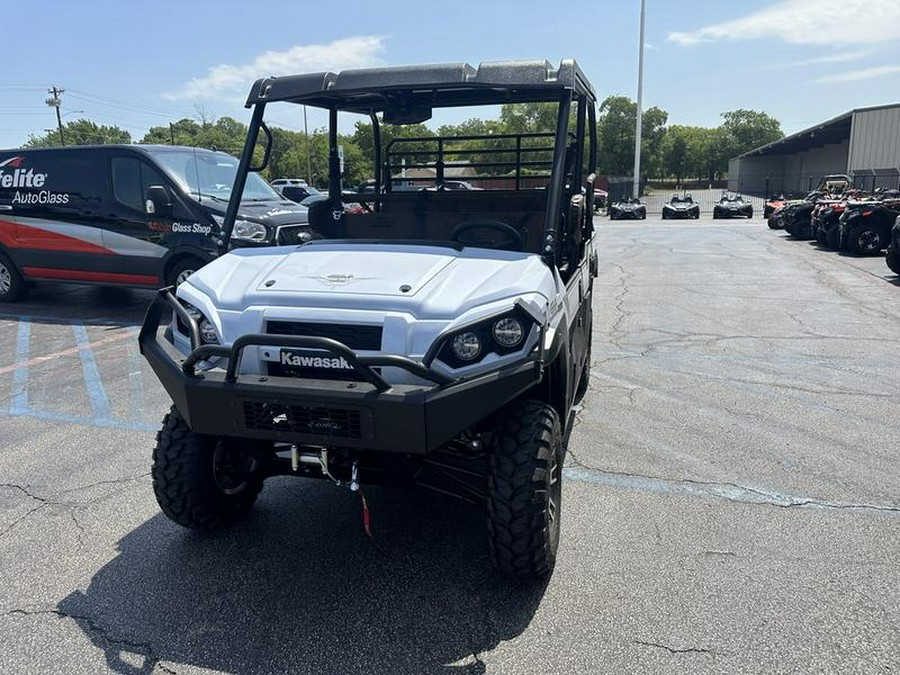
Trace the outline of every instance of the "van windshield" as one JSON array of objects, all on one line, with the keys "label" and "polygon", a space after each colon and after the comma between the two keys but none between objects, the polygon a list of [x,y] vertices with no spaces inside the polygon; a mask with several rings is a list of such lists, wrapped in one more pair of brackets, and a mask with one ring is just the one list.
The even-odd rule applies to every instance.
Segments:
[{"label": "van windshield", "polygon": [[[198,198],[210,198],[222,201],[228,201],[237,170],[239,160],[224,153],[205,150],[156,148],[148,150],[176,181],[183,190]],[[242,197],[242,201],[281,201],[282,197],[256,173],[249,172]]]}]

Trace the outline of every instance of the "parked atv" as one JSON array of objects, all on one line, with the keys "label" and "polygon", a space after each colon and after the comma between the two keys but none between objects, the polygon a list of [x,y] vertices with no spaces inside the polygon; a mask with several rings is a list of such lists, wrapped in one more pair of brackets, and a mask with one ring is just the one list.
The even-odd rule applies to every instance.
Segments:
[{"label": "parked atv", "polygon": [[898,217],[893,225],[891,233],[891,239],[886,252],[886,264],[894,273],[900,275],[900,217]]},{"label": "parked atv", "polygon": [[851,202],[840,220],[840,239],[843,249],[858,255],[877,255],[886,248],[891,240],[892,228],[900,212],[900,200],[894,199],[879,202],[859,203]]},{"label": "parked atv", "polygon": [[811,224],[811,215],[815,204],[812,202],[804,201],[799,203],[785,207],[782,216],[784,230],[797,239],[812,239]]}]

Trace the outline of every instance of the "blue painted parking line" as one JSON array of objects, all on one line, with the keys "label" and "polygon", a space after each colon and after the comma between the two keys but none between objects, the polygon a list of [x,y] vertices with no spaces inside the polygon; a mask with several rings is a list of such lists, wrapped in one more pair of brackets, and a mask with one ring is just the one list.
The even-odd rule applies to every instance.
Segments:
[{"label": "blue painted parking line", "polygon": [[[150,432],[158,430],[158,424],[150,424],[142,421],[143,399],[143,386],[140,376],[141,365],[136,344],[132,350],[135,355],[130,360],[130,377],[132,385],[131,408],[128,420],[117,419],[113,415],[108,397],[103,387],[98,366],[89,341],[85,325],[71,324],[75,338],[77,350],[81,361],[83,375],[91,406],[91,415],[75,415],[34,408],[30,405],[28,388],[30,375],[30,365],[44,357],[31,358],[32,316],[18,316],[15,362],[8,369],[11,374],[11,392],[8,409],[9,416],[21,416],[50,421],[123,430]],[[137,328],[131,326],[131,336],[136,336]]]},{"label": "blue painted parking line", "polygon": [[28,365],[30,345],[30,330],[31,324],[29,316],[19,318],[15,362],[17,368],[13,371],[12,382],[12,388],[9,407],[10,415],[23,414],[28,408],[28,394],[27,390],[28,374]]},{"label": "blue painted parking line", "polygon": [[110,404],[102,383],[99,371],[92,351],[89,345],[89,339],[84,325],[72,325],[79,351],[79,356],[81,361],[85,384],[91,404],[93,419],[98,426],[104,426],[113,419]]}]

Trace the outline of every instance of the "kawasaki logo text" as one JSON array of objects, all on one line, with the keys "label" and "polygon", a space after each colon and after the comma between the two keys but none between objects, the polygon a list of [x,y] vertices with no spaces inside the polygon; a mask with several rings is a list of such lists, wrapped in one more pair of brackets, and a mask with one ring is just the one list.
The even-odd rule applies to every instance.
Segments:
[{"label": "kawasaki logo text", "polygon": [[351,367],[347,361],[341,357],[334,358],[326,357],[300,355],[282,351],[280,355],[280,361],[282,365],[327,369],[351,370]]}]

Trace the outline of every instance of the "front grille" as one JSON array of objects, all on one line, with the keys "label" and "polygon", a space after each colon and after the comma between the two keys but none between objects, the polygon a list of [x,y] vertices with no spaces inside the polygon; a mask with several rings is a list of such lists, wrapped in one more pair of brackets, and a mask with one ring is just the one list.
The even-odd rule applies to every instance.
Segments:
[{"label": "front grille", "polygon": [[300,235],[305,233],[314,238],[312,229],[307,225],[297,225],[293,226],[283,226],[277,229],[277,245],[289,245],[302,244],[310,239],[300,239]]},{"label": "front grille", "polygon": [[287,321],[267,321],[266,333],[276,335],[309,336],[329,338],[342,343],[353,350],[374,351],[380,351],[381,347],[383,328],[377,325],[333,324]]},{"label": "front grille", "polygon": [[[321,380],[361,382],[365,380],[354,370],[337,370],[325,368],[320,368],[308,367],[304,368],[287,365],[280,362],[267,362],[267,375],[275,377],[308,378]],[[376,368],[377,371],[381,370]]]},{"label": "front grille", "polygon": [[356,439],[361,438],[360,411],[319,406],[290,405],[274,404],[262,402],[244,401],[243,406],[245,428],[266,431],[279,431],[341,438]]}]

